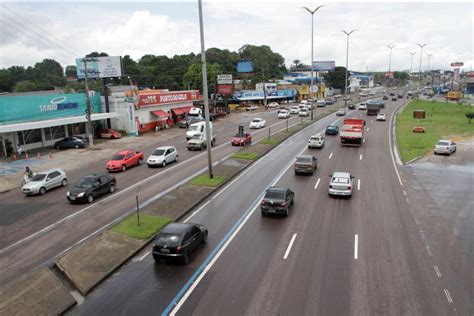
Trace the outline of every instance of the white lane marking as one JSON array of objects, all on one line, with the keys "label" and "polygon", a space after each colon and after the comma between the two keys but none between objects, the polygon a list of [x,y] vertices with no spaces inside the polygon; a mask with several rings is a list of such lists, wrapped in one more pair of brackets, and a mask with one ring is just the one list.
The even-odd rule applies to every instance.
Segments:
[{"label": "white lane marking", "polygon": [[354,259],[358,259],[358,234],[355,234],[354,243]]},{"label": "white lane marking", "polygon": [[419,225],[419,222],[417,218],[415,216],[414,220],[417,225]]},{"label": "white lane marking", "polygon": [[360,189],[360,179],[358,179],[357,188],[359,191]]},{"label": "white lane marking", "polygon": [[318,178],[318,179],[314,187],[314,189],[318,189],[317,188],[320,182],[321,178]]},{"label": "white lane marking", "polygon": [[432,257],[433,256],[430,248],[428,244],[426,246],[427,251],[429,256]]},{"label": "white lane marking", "polygon": [[[394,151],[392,148],[393,143],[392,142],[392,133],[395,133],[395,126],[393,123],[393,118],[395,113],[401,105],[396,109],[396,110],[392,112],[390,119],[390,126],[392,126],[392,131],[388,133],[389,135],[389,147],[391,155],[392,162],[397,176],[399,181],[400,185],[403,186],[403,183],[401,179],[400,175],[396,166],[394,155]],[[396,153],[397,161],[399,161],[398,153]]]},{"label": "white lane marking", "polygon": [[328,159],[331,159],[333,155],[333,153],[330,154]]},{"label": "white lane marking", "polygon": [[370,128],[368,127],[366,131],[368,132]]},{"label": "white lane marking", "polygon": [[407,196],[407,192],[404,190],[403,189],[403,193],[406,197]]},{"label": "white lane marking", "polygon": [[141,261],[147,256],[151,253],[151,250],[148,251],[142,256],[137,260],[140,261]]},{"label": "white lane marking", "polygon": [[360,118],[361,117],[364,115],[360,114]]},{"label": "white lane marking", "polygon": [[409,205],[410,203],[410,202],[408,198],[406,198],[406,201]]},{"label": "white lane marking", "polygon": [[287,248],[283,258],[285,261],[288,257],[294,242],[297,235],[297,233],[294,233]]},{"label": "white lane marking", "polygon": [[363,143],[365,143],[366,139],[364,137],[363,139]]},{"label": "white lane marking", "polygon": [[442,276],[438,267],[438,266],[435,265],[434,267],[436,274],[438,277],[438,278],[442,278],[440,277]]},{"label": "white lane marking", "polygon": [[446,289],[444,289],[445,294],[449,303],[453,303],[452,297],[451,296],[448,290]]},{"label": "white lane marking", "polygon": [[360,158],[361,161],[363,157],[363,156],[361,153]]},{"label": "white lane marking", "polygon": [[373,123],[375,121],[372,120],[369,122]]}]

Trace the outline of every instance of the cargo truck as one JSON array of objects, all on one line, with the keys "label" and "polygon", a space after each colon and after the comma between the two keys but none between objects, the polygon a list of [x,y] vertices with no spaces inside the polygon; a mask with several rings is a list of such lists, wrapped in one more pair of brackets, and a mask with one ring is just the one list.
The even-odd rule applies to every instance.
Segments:
[{"label": "cargo truck", "polygon": [[383,100],[370,100],[366,102],[367,108],[367,115],[377,115],[380,111],[380,110],[383,106]]},{"label": "cargo truck", "polygon": [[446,96],[446,100],[450,100],[457,101],[463,98],[463,93],[458,91],[449,91]]},{"label": "cargo truck", "polygon": [[365,120],[361,119],[354,119],[346,119],[343,121],[343,125],[340,132],[340,142],[342,146],[361,146],[362,144],[364,128],[365,124]]}]

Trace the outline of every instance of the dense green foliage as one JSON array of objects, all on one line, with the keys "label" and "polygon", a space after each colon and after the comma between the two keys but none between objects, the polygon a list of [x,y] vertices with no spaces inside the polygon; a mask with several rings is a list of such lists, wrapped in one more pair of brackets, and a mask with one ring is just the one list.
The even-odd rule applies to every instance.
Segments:
[{"label": "dense green foliage", "polygon": [[[335,70],[331,72],[327,72],[329,73],[325,76],[325,79],[329,86],[335,89],[340,89],[344,92],[345,84],[346,68],[344,67],[335,67]],[[348,84],[349,87],[349,81],[347,84]]]}]

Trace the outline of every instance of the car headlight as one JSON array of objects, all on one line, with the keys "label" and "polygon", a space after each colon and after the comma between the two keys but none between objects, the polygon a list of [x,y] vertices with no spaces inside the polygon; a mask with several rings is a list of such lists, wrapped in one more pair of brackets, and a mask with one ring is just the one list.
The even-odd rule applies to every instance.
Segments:
[{"label": "car headlight", "polygon": [[69,197],[70,196],[70,192],[68,191],[67,190],[66,196]]},{"label": "car headlight", "polygon": [[77,195],[79,197],[83,197],[85,194],[85,192],[82,192]]}]

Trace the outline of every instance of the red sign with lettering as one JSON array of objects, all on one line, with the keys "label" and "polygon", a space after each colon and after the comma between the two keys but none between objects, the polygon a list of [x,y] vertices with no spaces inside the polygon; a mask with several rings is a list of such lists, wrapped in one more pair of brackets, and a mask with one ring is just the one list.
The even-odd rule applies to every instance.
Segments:
[{"label": "red sign with lettering", "polygon": [[228,85],[222,84],[220,85],[218,85],[218,94],[225,95],[232,95],[233,93],[233,85],[231,84],[226,84]]},{"label": "red sign with lettering", "polygon": [[140,94],[138,104],[139,107],[147,106],[151,106],[165,104],[196,100],[200,99],[199,90],[191,90],[193,91],[173,92],[152,93],[148,94]]}]

